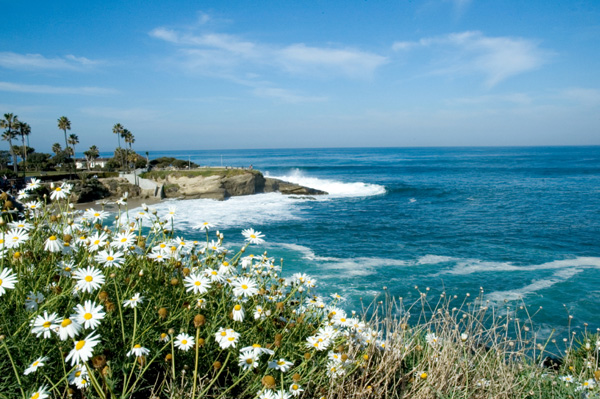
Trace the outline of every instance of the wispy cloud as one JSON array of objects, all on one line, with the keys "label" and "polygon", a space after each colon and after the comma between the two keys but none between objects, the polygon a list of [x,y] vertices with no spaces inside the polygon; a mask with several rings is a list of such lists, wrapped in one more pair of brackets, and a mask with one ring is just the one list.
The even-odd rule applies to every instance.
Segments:
[{"label": "wispy cloud", "polygon": [[308,46],[303,43],[294,43],[283,46],[250,41],[235,35],[219,33],[207,33],[197,34],[193,32],[184,32],[161,27],[153,30],[148,34],[152,37],[177,45],[180,49],[180,53],[186,56],[185,65],[195,67],[197,72],[211,71],[211,68],[236,67],[237,72],[247,73],[256,68],[269,68],[278,72],[284,72],[290,74],[341,76],[349,78],[362,78],[371,76],[376,69],[387,62],[387,57],[372,53],[351,48],[323,47]]},{"label": "wispy cloud", "polygon": [[521,106],[530,104],[533,102],[533,98],[529,95],[524,93],[510,93],[512,94],[498,95],[487,95],[472,97],[453,98],[446,101],[447,105],[460,105],[458,106],[466,105],[470,106],[475,105],[504,104],[509,104]]},{"label": "wispy cloud", "polygon": [[591,106],[596,106],[600,105],[600,90],[596,89],[584,88],[572,87],[574,88],[569,88],[562,91],[561,96],[562,97],[580,104]]},{"label": "wispy cloud", "polygon": [[40,54],[20,54],[12,52],[0,52],[0,67],[19,70],[80,70],[101,64],[103,61],[92,60],[85,57],[79,57],[72,55],[67,55],[63,57],[48,58]]},{"label": "wispy cloud", "polygon": [[536,41],[521,38],[503,37],[489,37],[478,31],[468,31],[440,36],[423,38],[417,41],[403,41],[394,43],[392,49],[396,51],[407,51],[419,49],[430,49],[432,59],[438,67],[432,68],[430,72],[435,74],[458,75],[480,74],[484,76],[486,86],[491,87],[510,77],[537,69],[549,61],[552,53],[548,51],[541,49]]},{"label": "wispy cloud", "polygon": [[106,95],[119,93],[118,91],[110,88],[90,87],[66,87],[43,85],[34,85],[22,84],[7,82],[0,82],[0,91],[43,94],[54,94],[77,95]]},{"label": "wispy cloud", "polygon": [[119,120],[125,122],[144,122],[157,120],[159,113],[154,109],[152,109],[137,107],[125,109],[126,108],[94,106],[96,107],[85,107],[80,109],[80,112],[90,116],[102,118],[109,120]]}]

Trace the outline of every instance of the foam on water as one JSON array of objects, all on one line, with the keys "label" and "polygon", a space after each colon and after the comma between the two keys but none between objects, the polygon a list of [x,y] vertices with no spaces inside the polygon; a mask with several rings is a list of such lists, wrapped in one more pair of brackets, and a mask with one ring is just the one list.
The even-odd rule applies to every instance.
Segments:
[{"label": "foam on water", "polygon": [[535,265],[516,265],[510,262],[491,262],[474,259],[466,259],[456,260],[456,265],[454,268],[440,272],[440,274],[468,275],[468,274],[484,272],[503,272],[516,271],[523,272],[539,270],[546,270],[570,268],[574,267],[587,268],[600,268],[600,257],[577,257],[573,259],[558,260]]},{"label": "foam on water", "polygon": [[299,169],[294,169],[290,174],[279,176],[271,176],[267,171],[266,176],[312,188],[327,192],[329,198],[358,197],[364,197],[385,194],[386,190],[384,186],[375,184],[360,182],[343,182],[335,180],[305,176]]}]

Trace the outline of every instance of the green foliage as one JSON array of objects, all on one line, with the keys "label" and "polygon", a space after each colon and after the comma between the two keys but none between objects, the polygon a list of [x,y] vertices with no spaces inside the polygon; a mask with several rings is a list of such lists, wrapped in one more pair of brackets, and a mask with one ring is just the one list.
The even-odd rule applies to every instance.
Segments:
[{"label": "green foliage", "polygon": [[188,169],[188,167],[192,168],[196,168],[199,166],[196,163],[170,157],[159,157],[161,158],[154,159],[150,161],[151,168],[158,168],[160,169],[165,168]]},{"label": "green foliage", "polygon": [[234,169],[212,168],[202,168],[202,169],[187,171],[153,170],[149,172],[145,172],[141,174],[141,177],[157,180],[163,180],[169,177],[187,177],[191,178],[196,177],[209,177],[213,176],[230,177],[251,173],[256,174],[261,173],[255,170]]}]

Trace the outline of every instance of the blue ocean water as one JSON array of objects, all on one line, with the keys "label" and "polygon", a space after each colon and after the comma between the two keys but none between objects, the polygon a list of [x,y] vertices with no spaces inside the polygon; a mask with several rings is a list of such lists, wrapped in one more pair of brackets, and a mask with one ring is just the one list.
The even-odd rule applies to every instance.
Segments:
[{"label": "blue ocean water", "polygon": [[269,175],[327,191],[331,195],[311,198],[283,196],[275,193],[233,198],[223,202],[208,200],[169,201],[155,206],[160,210],[175,205],[179,216],[176,227],[182,235],[193,236],[191,228],[198,222],[209,221],[222,231],[233,248],[242,242],[241,229],[251,227],[266,234],[268,255],[284,259],[284,275],[302,271],[315,276],[324,294],[337,292],[348,296],[350,307],[358,307],[360,297],[369,302],[386,286],[390,294],[409,299],[419,297],[416,286],[423,290],[429,286],[431,293],[478,294],[482,286],[487,300],[499,304],[506,300],[523,302],[534,310],[542,306],[534,320],[541,326],[565,328],[569,314],[574,316],[572,324],[589,323],[594,329],[600,325],[600,147],[529,147],[525,148],[384,148],[191,151],[152,152],[149,157],[172,156],[205,165],[252,166]]}]

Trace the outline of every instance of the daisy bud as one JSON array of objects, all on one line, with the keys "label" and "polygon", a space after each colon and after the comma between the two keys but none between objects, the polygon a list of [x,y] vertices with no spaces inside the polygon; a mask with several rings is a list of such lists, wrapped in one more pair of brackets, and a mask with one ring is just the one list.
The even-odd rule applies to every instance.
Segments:
[{"label": "daisy bud", "polygon": [[342,361],[346,362],[345,361],[349,358],[347,354],[344,353],[344,355],[343,353],[341,357]]},{"label": "daisy bud", "polygon": [[191,272],[189,268],[185,267],[182,271],[184,276],[187,276],[185,277],[189,276],[190,272]]},{"label": "daisy bud", "polygon": [[199,338],[197,343],[199,347],[203,347],[205,344],[205,339],[203,338]]},{"label": "daisy bud", "polygon": [[177,278],[172,278],[170,282],[171,285],[174,286],[178,285],[179,281]]},{"label": "daisy bud", "polygon": [[97,355],[93,357],[92,358],[92,363],[93,367],[97,370],[102,369],[106,364],[106,356],[104,355]]},{"label": "daisy bud", "polygon": [[73,237],[69,234],[65,234],[63,237],[63,241],[68,243],[71,242],[72,238]]},{"label": "daisy bud", "polygon": [[146,356],[138,356],[137,358],[137,362],[140,364],[140,368],[141,367],[145,366],[146,362]]},{"label": "daisy bud", "polygon": [[284,308],[284,304],[283,302],[279,302],[276,304],[276,308],[278,311],[282,311]]},{"label": "daisy bud", "polygon": [[159,317],[164,320],[167,317],[168,313],[167,309],[163,307],[159,309],[158,312]]},{"label": "daisy bud", "polygon": [[18,251],[17,251],[13,254],[13,258],[15,259],[19,259],[21,257],[21,253]]},{"label": "daisy bud", "polygon": [[138,274],[141,278],[144,274],[144,271],[142,270],[140,270]]},{"label": "daisy bud", "polygon": [[172,354],[167,354],[165,357],[165,362],[169,363],[170,361],[171,363],[172,358]]},{"label": "daisy bud", "polygon": [[108,300],[109,296],[107,292],[105,291],[101,291],[98,296],[100,302],[106,302]]},{"label": "daisy bud", "polygon": [[57,219],[56,215],[51,215],[50,217],[50,221],[52,222],[56,222],[57,220]]},{"label": "daisy bud", "polygon": [[0,341],[2,341],[6,338],[5,335],[0,335]]},{"label": "daisy bud", "polygon": [[221,368],[222,366],[221,362],[217,361],[216,360],[213,364],[214,371],[215,370],[217,370]]},{"label": "daisy bud", "polygon": [[600,370],[598,370],[594,372],[594,377],[596,381],[600,381]]},{"label": "daisy bud", "polygon": [[302,379],[301,378],[300,374],[296,373],[292,376],[293,381],[297,383],[298,382]]},{"label": "daisy bud", "polygon": [[141,205],[144,211],[148,211],[148,207],[145,203],[141,203],[143,204]]},{"label": "daisy bud", "polygon": [[311,353],[307,352],[304,355],[304,359],[306,360],[310,360],[311,356]]},{"label": "daisy bud", "polygon": [[268,389],[271,389],[275,387],[276,385],[276,383],[275,378],[269,375],[267,375],[263,377],[261,381],[264,386]]},{"label": "daisy bud", "polygon": [[168,331],[169,335],[173,335],[175,332],[176,331],[172,328],[171,327]]},{"label": "daisy bud", "polygon": [[206,321],[205,316],[201,314],[197,314],[194,318],[194,324],[195,328],[198,328],[204,325]]},{"label": "daisy bud", "polygon": [[109,366],[105,366],[102,370],[102,375],[105,376],[105,377],[110,375],[111,373],[110,367]]},{"label": "daisy bud", "polygon": [[116,308],[115,304],[107,300],[104,304],[107,311],[108,312],[113,312]]}]

